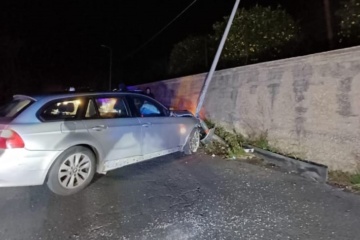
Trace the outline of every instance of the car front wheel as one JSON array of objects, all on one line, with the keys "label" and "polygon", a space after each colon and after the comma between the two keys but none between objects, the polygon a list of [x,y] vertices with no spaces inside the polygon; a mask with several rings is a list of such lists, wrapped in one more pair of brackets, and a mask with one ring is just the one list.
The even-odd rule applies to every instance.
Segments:
[{"label": "car front wheel", "polygon": [[94,153],[90,149],[83,147],[79,146],[75,146],[68,149],[61,154],[55,161],[49,172],[47,183],[47,185],[51,191],[59,195],[70,195],[78,192],[85,188],[89,184],[93,178],[95,173],[95,168],[96,166]]},{"label": "car front wheel", "polygon": [[197,152],[198,149],[200,145],[200,132],[198,128],[194,128],[188,138],[187,142],[184,147],[184,153],[187,155],[189,155],[193,153]]}]

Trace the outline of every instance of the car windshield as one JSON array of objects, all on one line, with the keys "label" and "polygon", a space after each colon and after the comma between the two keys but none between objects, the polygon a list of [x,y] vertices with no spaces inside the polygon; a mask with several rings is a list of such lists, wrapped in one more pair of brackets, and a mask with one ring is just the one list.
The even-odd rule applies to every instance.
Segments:
[{"label": "car windshield", "polygon": [[10,118],[10,119],[15,117],[22,111],[29,106],[32,102],[32,100],[28,99],[13,99],[13,100],[9,102],[4,104],[5,105],[0,106],[0,118],[2,119],[6,118],[6,119]]}]

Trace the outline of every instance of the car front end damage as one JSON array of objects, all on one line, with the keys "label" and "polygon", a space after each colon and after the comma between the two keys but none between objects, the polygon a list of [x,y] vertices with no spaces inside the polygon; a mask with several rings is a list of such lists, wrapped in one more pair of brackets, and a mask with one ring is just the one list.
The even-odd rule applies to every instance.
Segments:
[{"label": "car front end damage", "polygon": [[[207,125],[203,119],[198,118],[199,123],[198,126],[201,130],[202,135],[201,142],[204,144],[206,144],[210,142],[214,135],[215,129],[216,128],[209,129]],[[186,110],[173,110],[172,112],[171,110],[171,115],[175,117],[191,117],[196,118],[190,111]]]}]

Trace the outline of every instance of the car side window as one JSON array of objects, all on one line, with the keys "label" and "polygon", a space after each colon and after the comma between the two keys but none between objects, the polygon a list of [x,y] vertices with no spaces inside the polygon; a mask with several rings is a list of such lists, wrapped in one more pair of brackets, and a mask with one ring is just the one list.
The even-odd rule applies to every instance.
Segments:
[{"label": "car side window", "polygon": [[164,112],[161,106],[155,102],[150,99],[141,97],[139,96],[133,96],[131,97],[137,116],[142,117],[158,117],[165,116]]},{"label": "car side window", "polygon": [[52,120],[59,120],[76,119],[80,111],[80,107],[82,103],[82,99],[73,99],[71,100],[62,100],[56,101],[47,106],[40,112],[40,116],[43,120],[47,121]]},{"label": "car side window", "polygon": [[[99,112],[100,118],[121,118],[130,117],[130,113],[128,109],[124,98],[122,97],[106,97],[102,98],[96,98],[95,100],[98,112]],[[89,101],[89,105],[88,107],[90,112],[92,108],[90,104],[94,104],[93,102]],[[95,107],[94,105],[94,109],[96,113]]]}]

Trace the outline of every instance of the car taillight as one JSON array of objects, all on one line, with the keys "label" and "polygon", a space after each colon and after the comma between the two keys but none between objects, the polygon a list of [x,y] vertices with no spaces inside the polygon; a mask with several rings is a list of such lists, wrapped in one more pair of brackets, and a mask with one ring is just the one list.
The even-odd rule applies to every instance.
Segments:
[{"label": "car taillight", "polygon": [[24,148],[25,145],[23,140],[22,139],[19,134],[12,130],[2,130],[0,133],[0,149],[7,149],[20,148]]}]

